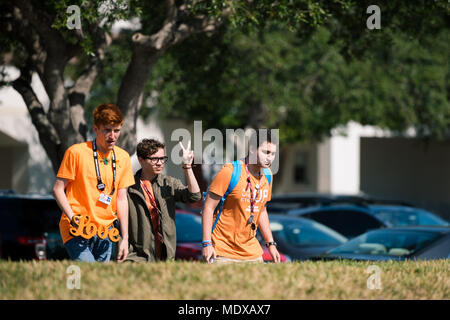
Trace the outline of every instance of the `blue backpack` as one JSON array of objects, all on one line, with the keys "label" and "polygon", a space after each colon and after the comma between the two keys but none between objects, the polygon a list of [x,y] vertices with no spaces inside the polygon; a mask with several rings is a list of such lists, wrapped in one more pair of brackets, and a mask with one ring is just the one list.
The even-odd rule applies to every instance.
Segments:
[{"label": "blue backpack", "polygon": [[[233,190],[237,184],[240,178],[241,174],[241,161],[239,160],[232,161],[233,169],[229,185],[225,193],[220,200],[214,211],[213,215],[217,213],[217,215],[212,227],[212,232],[213,232],[219,220],[221,214],[223,210],[223,206],[225,201],[227,197]],[[263,168],[263,172],[270,186],[271,182],[271,171],[267,168]],[[203,193],[203,199],[205,200],[208,193],[208,191]]]}]

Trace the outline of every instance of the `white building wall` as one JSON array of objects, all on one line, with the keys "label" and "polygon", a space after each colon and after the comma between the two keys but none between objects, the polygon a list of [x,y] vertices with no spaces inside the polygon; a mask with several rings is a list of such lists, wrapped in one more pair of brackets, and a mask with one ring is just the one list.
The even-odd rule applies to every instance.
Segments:
[{"label": "white building wall", "polygon": [[358,123],[353,122],[349,122],[345,128],[338,128],[333,130],[332,135],[329,142],[330,146],[330,193],[343,194],[356,194],[360,192],[360,137],[388,137],[392,135],[389,132],[373,126],[363,126]]},{"label": "white building wall", "polygon": [[[18,158],[21,164],[15,163],[13,183],[12,187],[19,192],[48,193],[51,189],[55,178],[50,161],[47,156],[44,149],[40,143],[37,131],[33,125],[25,103],[19,93],[10,87],[5,87],[0,89],[0,131],[14,139],[29,146],[26,160],[20,155],[3,154],[2,157],[7,157],[16,163]],[[49,104],[49,100],[44,91],[42,84],[37,76],[33,76],[32,81],[32,86],[38,98],[46,109]],[[18,70],[11,68],[6,71],[10,74],[12,80],[19,76]],[[28,174],[28,178],[23,176]]]}]

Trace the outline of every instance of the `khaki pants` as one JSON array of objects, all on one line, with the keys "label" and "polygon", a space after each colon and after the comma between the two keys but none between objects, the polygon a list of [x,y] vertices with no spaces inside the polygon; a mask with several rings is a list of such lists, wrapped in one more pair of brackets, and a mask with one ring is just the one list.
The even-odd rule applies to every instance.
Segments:
[{"label": "khaki pants", "polygon": [[222,264],[239,263],[246,263],[244,262],[253,263],[262,263],[264,262],[262,256],[255,259],[235,259],[222,256],[216,256],[214,263]]}]

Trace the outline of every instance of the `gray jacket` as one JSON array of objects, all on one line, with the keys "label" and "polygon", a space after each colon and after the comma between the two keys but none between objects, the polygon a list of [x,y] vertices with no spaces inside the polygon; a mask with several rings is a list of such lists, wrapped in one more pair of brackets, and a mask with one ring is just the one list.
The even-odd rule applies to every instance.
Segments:
[{"label": "gray jacket", "polygon": [[[129,253],[126,261],[156,261],[155,242],[155,238],[150,217],[150,213],[146,204],[144,192],[140,185],[140,180],[142,169],[140,169],[135,175],[136,184],[128,188],[129,220]],[[165,249],[167,259],[175,259],[176,243],[175,206],[176,202],[192,203],[201,200],[201,193],[191,193],[185,185],[178,179],[168,176],[160,174],[152,181],[153,190],[157,203],[159,204],[161,212],[161,223]]]}]

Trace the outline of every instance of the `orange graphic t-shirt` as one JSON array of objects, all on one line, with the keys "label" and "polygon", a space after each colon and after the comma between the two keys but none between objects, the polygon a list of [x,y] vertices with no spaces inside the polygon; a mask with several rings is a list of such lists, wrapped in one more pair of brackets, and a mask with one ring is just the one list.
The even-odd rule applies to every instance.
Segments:
[{"label": "orange graphic t-shirt", "polygon": [[[263,251],[259,242],[256,238],[256,229],[252,230],[251,224],[249,221],[251,215],[250,188],[246,192],[247,182],[247,172],[244,164],[241,160],[241,175],[238,183],[226,199],[223,206],[223,211],[220,216],[219,220],[212,234],[212,239],[214,246],[217,255],[237,259],[255,259],[263,255]],[[255,199],[256,193],[256,186],[260,183],[260,191],[258,196],[254,205],[254,215],[253,222],[258,226],[259,217],[267,202],[270,201],[272,188],[264,174],[261,174],[261,179],[257,178],[250,174],[251,183],[253,188],[253,196]],[[215,177],[210,187],[209,191],[220,196],[224,195],[230,182],[233,169],[233,164],[225,164]],[[213,223],[217,217],[214,215]]]},{"label": "orange graphic t-shirt", "polygon": [[[91,141],[73,145],[66,150],[64,157],[57,174],[57,178],[62,178],[67,180],[66,196],[71,207],[75,215],[89,215],[90,221],[98,227],[99,225],[108,226],[116,219],[116,201],[118,190],[123,188],[127,188],[135,183],[129,155],[126,151],[116,146],[114,148],[116,160],[116,172],[115,191],[112,196],[111,205],[106,205],[98,200],[102,191],[97,189],[97,178],[94,161],[92,145]],[[112,151],[105,155],[98,150],[99,160],[99,168],[102,181],[105,185],[104,193],[109,196],[113,188]],[[66,214],[62,213],[59,225],[63,244],[73,238],[69,231],[70,227],[70,221]],[[105,157],[108,160],[106,165],[103,160]]]}]

